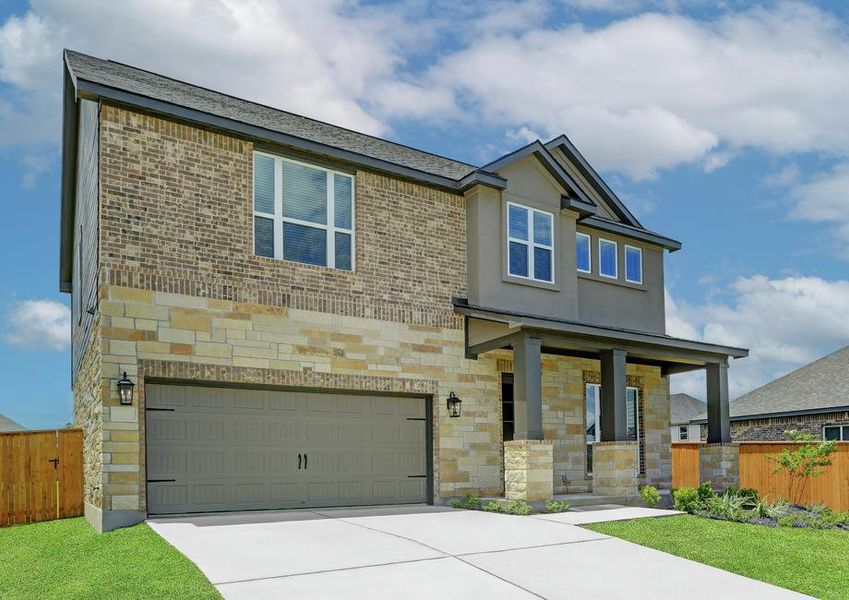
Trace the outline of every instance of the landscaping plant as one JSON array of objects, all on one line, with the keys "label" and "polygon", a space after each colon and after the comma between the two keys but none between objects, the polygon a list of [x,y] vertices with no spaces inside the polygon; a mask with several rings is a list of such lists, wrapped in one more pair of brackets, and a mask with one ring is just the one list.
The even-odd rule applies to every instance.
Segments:
[{"label": "landscaping plant", "polygon": [[649,508],[653,508],[660,502],[661,498],[660,494],[656,488],[649,485],[645,485],[638,490],[643,501]]},{"label": "landscaping plant", "polygon": [[810,478],[820,476],[825,472],[825,468],[831,465],[830,455],[837,449],[837,443],[831,440],[825,441],[818,441],[812,434],[791,430],[784,433],[790,441],[800,443],[792,449],[785,449],[776,455],[767,457],[776,463],[774,473],[785,472],[788,477],[788,499],[794,504],[800,504],[805,489]]},{"label": "landscaping plant", "polygon": [[511,514],[525,516],[531,513],[532,509],[532,506],[524,500],[520,499],[511,501],[506,508],[506,512]]},{"label": "landscaping plant", "polygon": [[489,501],[481,507],[482,510],[488,512],[502,512],[502,506],[498,502],[494,501]]},{"label": "landscaping plant", "polygon": [[548,500],[545,505],[545,512],[550,513],[568,512],[571,508],[570,504],[564,500],[559,501],[557,500]]}]

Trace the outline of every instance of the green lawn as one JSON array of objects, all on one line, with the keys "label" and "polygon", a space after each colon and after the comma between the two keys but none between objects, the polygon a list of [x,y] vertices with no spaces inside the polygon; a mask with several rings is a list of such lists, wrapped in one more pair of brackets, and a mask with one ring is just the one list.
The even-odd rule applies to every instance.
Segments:
[{"label": "green lawn", "polygon": [[195,565],[168,544],[144,523],[104,534],[97,534],[81,517],[34,524],[0,528],[0,598],[123,598],[221,598],[217,592]]},{"label": "green lawn", "polygon": [[592,530],[693,560],[820,598],[846,598],[849,591],[849,532],[843,531],[768,527],[741,523],[724,522],[696,516],[684,516],[642,519],[630,521],[601,523],[588,526]]}]

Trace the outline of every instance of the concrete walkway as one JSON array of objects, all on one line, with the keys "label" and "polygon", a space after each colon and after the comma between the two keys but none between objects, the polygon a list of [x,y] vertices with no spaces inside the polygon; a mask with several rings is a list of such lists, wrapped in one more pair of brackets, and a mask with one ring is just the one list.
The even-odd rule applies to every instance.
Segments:
[{"label": "concrete walkway", "polygon": [[226,598],[361,598],[373,600],[411,598],[518,599],[537,598],[558,599],[591,598],[603,599],[688,598],[746,597],[750,600],[805,597],[789,591],[583,529],[560,518],[590,511],[524,517],[424,506],[245,513],[156,519],[148,521],[152,528],[195,563]]}]

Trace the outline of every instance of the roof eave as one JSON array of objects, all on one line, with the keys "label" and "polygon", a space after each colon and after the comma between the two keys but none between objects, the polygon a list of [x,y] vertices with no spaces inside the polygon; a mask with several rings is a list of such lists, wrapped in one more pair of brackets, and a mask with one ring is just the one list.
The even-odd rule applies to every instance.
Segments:
[{"label": "roof eave", "polygon": [[[461,184],[468,177],[480,170],[476,170],[460,179],[454,179],[434,174],[303,138],[175,104],[147,96],[137,94],[79,78],[77,84],[77,93],[80,98],[103,99],[121,105],[130,106],[181,121],[190,123],[235,134],[247,139],[264,141],[327,157],[432,186],[459,194],[462,190]],[[489,184],[498,185],[496,180],[492,179]]]},{"label": "roof eave", "polygon": [[591,215],[582,219],[579,223],[595,228],[614,233],[660,246],[670,252],[674,252],[682,248],[681,242],[643,228],[632,227],[624,224]]},{"label": "roof eave", "polygon": [[636,227],[643,227],[639,221],[609,187],[572,143],[565,134],[561,135],[546,143],[544,148],[551,149],[558,147],[573,161],[580,172],[590,183],[600,195],[608,200],[619,218]]},{"label": "roof eave", "polygon": [[59,284],[59,292],[70,293],[72,289],[73,241],[74,224],[77,147],[77,96],[76,81],[63,52],[63,95],[61,181]]}]

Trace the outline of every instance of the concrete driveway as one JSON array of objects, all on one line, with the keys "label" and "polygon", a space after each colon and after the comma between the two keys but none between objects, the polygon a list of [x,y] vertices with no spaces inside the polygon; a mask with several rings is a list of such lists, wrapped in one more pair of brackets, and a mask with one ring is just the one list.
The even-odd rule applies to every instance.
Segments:
[{"label": "concrete driveway", "polygon": [[282,598],[353,598],[386,599],[415,598],[512,599],[541,598],[554,599],[717,598],[777,599],[805,597],[786,590],[620,540],[603,536],[567,522],[567,515],[510,516],[425,506],[247,513],[156,519],[148,521],[152,528],[195,563],[227,599]]}]

